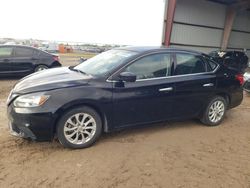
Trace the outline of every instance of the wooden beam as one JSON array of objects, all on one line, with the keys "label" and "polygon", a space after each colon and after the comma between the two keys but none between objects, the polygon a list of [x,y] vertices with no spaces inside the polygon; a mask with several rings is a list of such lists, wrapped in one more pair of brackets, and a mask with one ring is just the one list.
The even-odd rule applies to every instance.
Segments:
[{"label": "wooden beam", "polygon": [[234,8],[230,7],[228,7],[226,14],[226,18],[224,28],[223,37],[221,45],[221,49],[224,50],[226,50],[227,49],[230,36],[232,29],[232,28],[236,14],[236,10]]},{"label": "wooden beam", "polygon": [[168,0],[168,3],[166,3],[165,10],[164,23],[163,40],[163,45],[168,46],[170,45],[171,36],[173,24],[175,11],[176,7],[177,0]]}]

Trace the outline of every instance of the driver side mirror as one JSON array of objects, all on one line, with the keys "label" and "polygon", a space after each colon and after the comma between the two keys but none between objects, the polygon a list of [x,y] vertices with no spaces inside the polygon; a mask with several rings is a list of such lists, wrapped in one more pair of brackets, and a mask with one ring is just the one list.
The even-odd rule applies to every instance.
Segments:
[{"label": "driver side mirror", "polygon": [[122,72],[121,74],[120,72],[119,78],[121,81],[130,82],[135,82],[136,80],[136,75],[134,73],[128,72]]}]

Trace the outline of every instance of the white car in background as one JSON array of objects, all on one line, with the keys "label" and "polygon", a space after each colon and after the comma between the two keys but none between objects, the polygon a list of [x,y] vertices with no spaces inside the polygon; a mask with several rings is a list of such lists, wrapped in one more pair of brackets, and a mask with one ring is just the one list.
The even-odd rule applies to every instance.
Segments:
[{"label": "white car in background", "polygon": [[248,92],[249,94],[250,92],[250,72],[246,72],[244,75],[244,85],[243,86],[244,90]]}]

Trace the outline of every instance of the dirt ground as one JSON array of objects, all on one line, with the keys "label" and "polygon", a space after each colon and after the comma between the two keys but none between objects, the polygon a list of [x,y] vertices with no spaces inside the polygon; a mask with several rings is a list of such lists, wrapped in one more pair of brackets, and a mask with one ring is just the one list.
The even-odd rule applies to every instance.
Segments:
[{"label": "dirt ground", "polygon": [[[10,136],[8,132],[5,101],[10,90],[17,80],[13,79],[8,80],[0,79],[0,188],[15,187],[76,187],[99,188],[127,187],[132,188],[144,187],[169,188],[196,187],[200,188],[204,187],[211,188],[250,188],[250,96],[245,95],[242,105],[228,112],[224,121],[220,126],[214,127],[206,127],[197,121],[191,120],[165,123],[146,128],[127,130],[115,133],[103,135],[99,141],[91,148],[80,150],[72,150],[63,148],[57,141],[40,143],[28,141]],[[77,63],[73,61],[67,64]]]}]

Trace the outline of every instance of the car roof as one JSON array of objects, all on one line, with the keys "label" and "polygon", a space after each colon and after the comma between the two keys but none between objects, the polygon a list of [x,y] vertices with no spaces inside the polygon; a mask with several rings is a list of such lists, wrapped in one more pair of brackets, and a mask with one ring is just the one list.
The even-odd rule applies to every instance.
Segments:
[{"label": "car roof", "polygon": [[158,46],[126,46],[128,47],[124,47],[114,48],[116,49],[123,50],[132,51],[140,53],[147,53],[159,51],[165,51],[172,52],[176,51],[181,52],[186,52],[191,53],[200,54],[200,55],[204,53],[192,50],[177,48],[172,47]]},{"label": "car roof", "polygon": [[9,44],[6,45],[2,44],[4,45],[0,45],[0,47],[18,47],[29,48],[39,50],[37,48],[29,46],[23,45],[7,45]]},{"label": "car roof", "polygon": [[2,44],[4,45],[0,45],[0,47],[16,47],[27,48],[42,52],[47,54],[51,55],[51,54],[43,50],[39,49],[35,47],[23,45],[6,45]]}]

